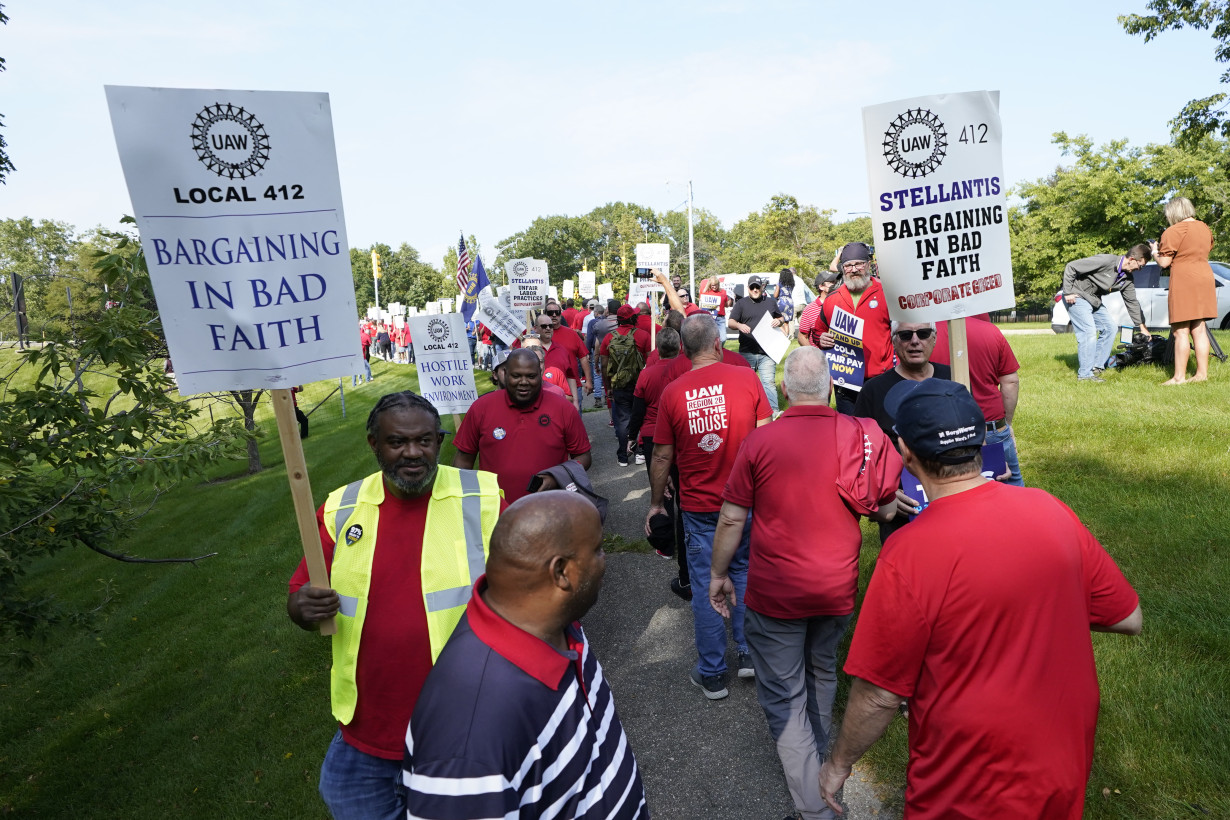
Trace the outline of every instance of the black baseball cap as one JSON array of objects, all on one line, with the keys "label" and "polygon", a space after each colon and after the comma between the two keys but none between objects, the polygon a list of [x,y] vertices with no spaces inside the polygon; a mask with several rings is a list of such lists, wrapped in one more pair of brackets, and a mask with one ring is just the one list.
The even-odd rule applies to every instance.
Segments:
[{"label": "black baseball cap", "polygon": [[918,456],[946,464],[958,464],[972,460],[972,456],[953,457],[945,455],[954,449],[981,446],[985,440],[986,426],[984,415],[968,390],[959,383],[943,379],[932,378],[921,381],[906,380],[892,387],[884,398],[884,410],[895,419],[894,430]]},{"label": "black baseball cap", "polygon": [[762,288],[765,286],[765,282],[760,277],[753,276],[748,279],[747,287],[750,291],[751,288]]}]

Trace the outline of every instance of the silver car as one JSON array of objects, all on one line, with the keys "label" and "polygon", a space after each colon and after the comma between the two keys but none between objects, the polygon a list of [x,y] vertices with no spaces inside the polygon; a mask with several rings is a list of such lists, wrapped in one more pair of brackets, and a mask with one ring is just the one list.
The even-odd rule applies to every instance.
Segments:
[{"label": "silver car", "polygon": [[[1168,330],[1170,326],[1168,311],[1168,294],[1170,275],[1152,261],[1133,274],[1137,298],[1147,327],[1152,330]],[[1230,265],[1216,261],[1211,261],[1216,291],[1217,317],[1211,320],[1211,325],[1223,330],[1230,330]],[[1101,299],[1118,327],[1132,327],[1133,323],[1129,316],[1120,293],[1112,292]],[[1061,291],[1056,294],[1052,317],[1052,328],[1055,333],[1067,333],[1072,331],[1066,304]]]}]

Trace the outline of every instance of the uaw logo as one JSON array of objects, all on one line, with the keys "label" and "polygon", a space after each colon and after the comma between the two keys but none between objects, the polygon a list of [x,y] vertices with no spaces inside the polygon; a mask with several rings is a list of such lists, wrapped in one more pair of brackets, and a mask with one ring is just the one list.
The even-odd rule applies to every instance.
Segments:
[{"label": "uaw logo", "polygon": [[938,169],[946,156],[947,134],[944,124],[937,116],[928,110],[917,108],[898,115],[885,132],[882,146],[885,159],[894,172],[904,177],[913,178],[925,177]]},{"label": "uaw logo", "polygon": [[512,272],[515,276],[522,277],[528,274],[529,267],[526,262],[519,260],[513,264]]},{"label": "uaw logo", "polygon": [[270,148],[269,139],[264,126],[253,114],[231,104],[216,103],[201,110],[192,124],[193,148],[203,165],[218,176],[230,179],[243,179],[254,175],[262,169],[268,160]]},{"label": "uaw logo", "polygon": [[438,318],[429,320],[427,330],[428,334],[432,340],[438,343],[442,343],[449,338],[449,329],[448,322],[443,319]]},{"label": "uaw logo", "polygon": [[710,453],[714,452],[721,446],[723,441],[721,437],[715,433],[709,433],[702,438],[698,443],[698,447],[704,451]]}]

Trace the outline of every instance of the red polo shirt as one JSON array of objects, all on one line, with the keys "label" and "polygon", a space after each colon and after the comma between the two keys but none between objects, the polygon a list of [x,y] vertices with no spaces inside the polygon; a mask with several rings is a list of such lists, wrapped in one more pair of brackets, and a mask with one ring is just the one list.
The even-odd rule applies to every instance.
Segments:
[{"label": "red polo shirt", "polygon": [[[1001,332],[990,320],[987,313],[967,318],[966,329],[968,348],[968,363],[972,395],[988,422],[1005,419],[1005,410],[999,382],[999,378],[1019,371],[1019,364],[1009,344]],[[937,343],[930,358],[932,362],[950,364],[948,322],[937,322]]]},{"label": "red polo shirt", "polygon": [[507,503],[512,503],[526,494],[530,479],[539,472],[567,461],[570,456],[588,452],[591,447],[584,425],[576,408],[567,398],[543,391],[531,405],[521,408],[513,405],[506,390],[497,390],[480,397],[467,412],[455,437],[456,450],[478,456],[480,469],[496,473]]},{"label": "red polo shirt", "polygon": [[[544,369],[555,367],[564,373],[565,378],[580,381],[579,375],[577,371],[577,359],[572,349],[564,342],[554,340],[549,348],[544,345]],[[561,386],[567,388],[567,384]]]},{"label": "red polo shirt", "polygon": [[894,352],[891,340],[891,321],[888,313],[886,299],[879,280],[873,277],[870,284],[860,296],[856,307],[847,287],[843,284],[826,298],[816,320],[814,329],[823,332],[829,330],[833,312],[838,307],[864,320],[863,340],[865,368],[864,381],[891,369]]},{"label": "red polo shirt", "polygon": [[[750,561],[745,601],[750,609],[767,617],[789,619],[852,614],[857,590],[862,535],[858,518],[837,492],[836,411],[827,406],[790,406],[774,423],[753,430],[739,447],[722,499],[753,510]],[[894,497],[900,473],[886,476],[878,492],[881,500]],[[800,447],[814,448],[814,457],[800,457]],[[886,439],[879,444],[891,447]]]},{"label": "red polo shirt", "polygon": [[636,326],[646,334],[650,334],[650,328],[652,327],[656,328],[655,333],[661,332],[663,326],[654,324],[650,315],[646,314],[638,314],[636,321]]},{"label": "red polo shirt", "polygon": [[662,392],[654,434],[655,444],[673,445],[680,478],[680,506],[684,511],[702,513],[719,511],[722,503],[721,496],[740,444],[761,420],[770,418],[772,412],[757,375],[751,368],[715,363],[685,373],[669,383]]},{"label": "red polo shirt", "polygon": [[571,328],[573,327],[576,316],[579,311],[574,308],[567,308],[562,310],[562,324]]}]

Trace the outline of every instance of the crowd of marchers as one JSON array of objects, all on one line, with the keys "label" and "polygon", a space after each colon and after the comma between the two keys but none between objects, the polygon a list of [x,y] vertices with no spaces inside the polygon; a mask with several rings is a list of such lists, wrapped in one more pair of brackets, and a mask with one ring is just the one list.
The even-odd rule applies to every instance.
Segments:
[{"label": "crowd of marchers", "polygon": [[[951,379],[946,323],[891,321],[870,246],[852,242],[815,281],[816,301],[794,310],[787,270],[773,288],[753,277],[737,300],[715,280],[703,280],[695,298],[680,282],[655,271],[669,309],[660,325],[646,305],[549,303],[510,350],[477,337],[476,350],[498,388],[477,399],[457,430],[452,465],[437,463],[445,433],[433,405],[411,392],[386,394],[372,410],[365,431],[378,470],[330,494],[316,514],[331,587],[313,587],[302,563],[290,581],[288,615],[305,630],[334,622],[330,695],[338,729],[321,768],[319,791],[334,818],[646,818],[650,804],[606,678],[580,623],[599,595],[605,568],[601,530],[607,505],[588,484],[592,443],[580,416],[589,399],[606,411],[618,469],[643,463],[650,494],[644,528],[652,548],[677,561],[669,589],[692,604],[696,657],[684,680],[711,701],[727,697],[734,676],[755,685],[799,818],[841,815],[840,791],[854,764],[902,712],[908,721],[910,757],[905,798],[907,817],[1080,818],[1092,763],[1099,696],[1091,630],[1137,635],[1143,626],[1139,598],[1104,548],[1061,500],[1025,484],[1012,427],[1020,390],[1019,365],[1001,332],[984,316],[967,320],[969,389]],[[852,682],[840,730],[832,732],[839,645],[855,615],[863,517],[878,522],[882,543],[843,667]],[[833,386],[825,353],[838,341],[830,324],[837,308],[863,320],[863,384]],[[762,346],[764,328],[798,340],[777,381],[777,363]],[[738,353],[726,348],[727,332],[738,332]]]}]

